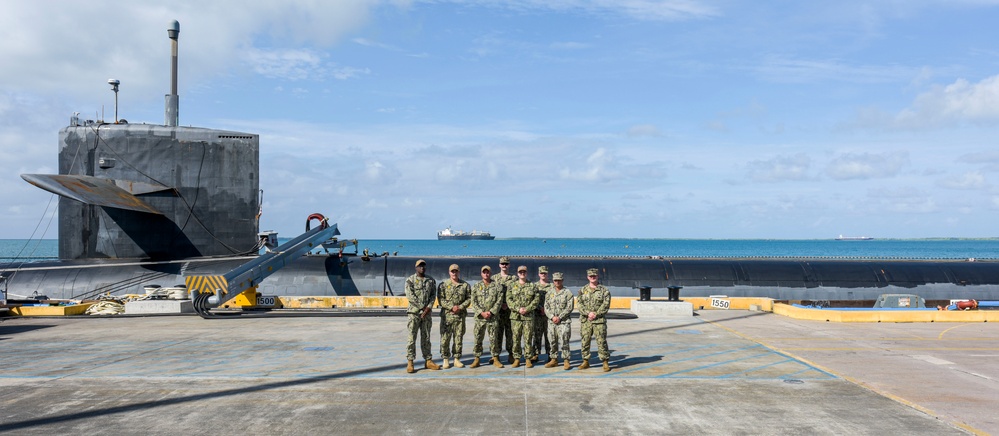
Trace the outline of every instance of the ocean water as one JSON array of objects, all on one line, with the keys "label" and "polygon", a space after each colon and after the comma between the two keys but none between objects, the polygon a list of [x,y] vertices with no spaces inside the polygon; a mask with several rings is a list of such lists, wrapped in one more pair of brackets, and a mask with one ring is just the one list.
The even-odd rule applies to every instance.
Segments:
[{"label": "ocean water", "polygon": [[58,255],[58,241],[53,239],[32,240],[20,239],[0,239],[0,262],[9,262],[14,260],[23,261],[48,260],[55,259]]},{"label": "ocean water", "polygon": [[[486,241],[390,240],[359,240],[357,247],[359,252],[367,249],[371,253],[389,253],[402,256],[553,256],[577,257],[581,256],[646,257],[650,256],[673,257],[797,257],[820,258],[982,259],[999,259],[999,238],[975,239],[879,239],[863,241],[811,240],[711,240],[689,239],[568,239],[512,238]],[[0,262],[45,260],[57,258],[58,249],[56,240],[15,240],[0,240]],[[345,251],[352,252],[354,246],[349,246]]]}]

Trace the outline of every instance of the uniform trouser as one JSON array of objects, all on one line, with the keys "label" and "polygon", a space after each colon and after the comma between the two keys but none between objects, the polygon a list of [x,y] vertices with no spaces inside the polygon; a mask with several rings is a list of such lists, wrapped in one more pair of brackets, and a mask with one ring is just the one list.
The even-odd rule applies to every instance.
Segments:
[{"label": "uniform trouser", "polygon": [[481,357],[483,350],[483,338],[488,331],[489,338],[490,352],[493,358],[498,359],[501,352],[498,321],[494,320],[477,319],[473,328],[474,343],[473,352],[475,358]]},{"label": "uniform trouser", "polygon": [[533,340],[534,357],[541,353],[542,348],[544,348],[546,354],[551,358],[551,344],[547,334],[549,322],[547,318],[539,313],[536,313],[534,321]]},{"label": "uniform trouser", "polygon": [[512,326],[510,317],[511,313],[510,309],[500,309],[499,313],[498,328],[501,330],[498,336],[500,340],[500,348],[503,348],[503,340],[505,337],[505,349],[509,355],[513,355],[513,337]]},{"label": "uniform trouser", "polygon": [[594,323],[584,318],[581,321],[581,353],[583,362],[589,360],[590,356],[591,338],[595,335],[598,348],[598,356],[601,360],[605,360],[609,359],[609,351],[606,338],[607,332],[606,323]]},{"label": "uniform trouser", "polygon": [[562,319],[560,324],[548,323],[548,328],[547,337],[550,343],[549,359],[554,359],[556,354],[561,350],[562,359],[569,360],[570,354],[569,344],[571,335],[571,320],[567,319]]},{"label": "uniform trouser", "polygon": [[410,313],[408,316],[408,329],[409,333],[407,347],[407,360],[415,360],[415,344],[417,335],[420,334],[420,341],[421,349],[424,359],[428,360],[432,360],[431,343],[429,335],[432,327],[432,316],[428,315],[421,319],[419,315]]},{"label": "uniform trouser", "polygon": [[441,336],[440,351],[443,358],[460,357],[463,350],[463,338],[466,328],[465,317],[441,317]]},{"label": "uniform trouser", "polygon": [[515,359],[519,359],[525,356],[529,357],[533,355],[534,351],[533,344],[533,316],[525,316],[521,319],[512,319],[513,350],[512,354]]}]

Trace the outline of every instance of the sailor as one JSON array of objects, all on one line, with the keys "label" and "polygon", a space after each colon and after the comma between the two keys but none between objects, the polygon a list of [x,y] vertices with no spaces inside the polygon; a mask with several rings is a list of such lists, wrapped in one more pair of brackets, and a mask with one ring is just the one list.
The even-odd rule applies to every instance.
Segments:
[{"label": "sailor", "polygon": [[426,362],[424,367],[433,371],[441,368],[432,361],[431,343],[429,335],[432,327],[432,319],[431,312],[436,299],[436,284],[434,279],[425,273],[427,265],[425,260],[421,259],[416,262],[415,268],[416,272],[405,280],[405,294],[408,300],[408,330],[407,357],[408,361],[407,373],[414,373],[415,347],[416,338],[419,333],[422,354]]},{"label": "sailor", "polygon": [[448,369],[450,365],[450,358],[454,358],[454,366],[458,368],[464,367],[460,360],[463,348],[463,338],[466,328],[467,309],[471,301],[470,288],[469,284],[460,278],[460,269],[456,263],[449,266],[449,278],[438,285],[438,302],[441,309],[441,322],[440,326],[441,340],[440,347],[443,360],[443,369]]},{"label": "sailor", "polygon": [[503,286],[504,298],[499,314],[500,316],[498,328],[500,329],[499,337],[501,351],[503,347],[503,340],[505,339],[505,347],[508,354],[508,363],[513,363],[513,336],[510,315],[510,310],[506,302],[505,294],[511,285],[517,281],[517,276],[509,273],[510,261],[508,257],[504,256],[499,258],[500,273],[492,278]]},{"label": "sailor", "polygon": [[567,288],[563,287],[563,274],[556,271],[553,275],[553,285],[552,290],[548,291],[545,300],[545,313],[549,322],[547,334],[553,352],[548,353],[549,361],[544,365],[547,369],[558,365],[557,355],[560,350],[564,364],[564,370],[571,369],[569,343],[571,335],[571,320],[570,316],[574,305],[574,298],[572,292]]},{"label": "sailor", "polygon": [[483,351],[483,339],[488,330],[492,364],[498,368],[504,367],[500,360],[501,346],[500,348],[499,312],[504,300],[503,286],[497,282],[492,280],[491,268],[487,265],[480,269],[482,281],[474,286],[471,292],[472,304],[475,322],[473,330],[474,342],[473,352],[474,359],[470,367],[475,368],[480,365],[480,358]]},{"label": "sailor", "polygon": [[544,305],[547,292],[551,290],[554,286],[549,280],[548,266],[540,266],[538,270],[539,280],[536,285],[536,291],[538,294],[538,307],[535,312],[533,338],[533,345],[534,353],[530,359],[536,363],[543,347],[548,358],[551,359],[551,347],[550,342],[547,336],[548,324],[548,319],[545,313]]},{"label": "sailor", "polygon": [[603,363],[603,371],[610,371],[609,362],[609,351],[606,338],[607,332],[605,316],[609,310],[611,300],[611,296],[607,287],[599,283],[598,269],[592,268],[587,270],[587,278],[589,282],[580,289],[578,298],[581,326],[581,348],[582,362],[579,368],[580,370],[589,368],[590,349],[592,336],[596,337],[598,349],[598,356]]},{"label": "sailor", "polygon": [[[513,360],[511,365],[515,368],[520,366],[520,357],[529,357],[533,355],[533,330],[534,312],[537,306],[537,294],[535,290],[535,285],[528,280],[527,275],[528,271],[526,266],[519,266],[517,271],[518,281],[507,287],[506,298],[507,305],[510,309],[510,315],[513,337]],[[529,358],[524,360],[528,368],[533,367],[533,363]]]}]

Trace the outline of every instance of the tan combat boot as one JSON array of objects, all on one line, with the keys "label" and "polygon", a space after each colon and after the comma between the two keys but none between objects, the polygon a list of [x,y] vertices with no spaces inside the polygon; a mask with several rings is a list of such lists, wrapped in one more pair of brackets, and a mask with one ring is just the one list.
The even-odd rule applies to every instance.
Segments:
[{"label": "tan combat boot", "polygon": [[414,373],[415,371],[414,364],[413,360],[408,360],[408,362],[406,372],[409,373]]},{"label": "tan combat boot", "polygon": [[450,359],[445,357],[444,359],[443,357],[442,369],[446,369],[445,370],[450,368]]},{"label": "tan combat boot", "polygon": [[534,363],[532,360],[528,359],[525,360],[526,366],[528,368],[533,368],[534,364]]},{"label": "tan combat boot", "polygon": [[558,365],[557,359],[551,359],[543,366],[546,368],[552,368]]},{"label": "tan combat boot", "polygon": [[440,370],[441,368],[431,360],[427,359],[425,364],[425,368],[432,370]]},{"label": "tan combat boot", "polygon": [[583,360],[579,367],[580,370],[588,369],[590,366],[588,360]]},{"label": "tan combat boot", "polygon": [[480,366],[480,358],[476,356],[470,366],[470,368],[476,368]]},{"label": "tan combat boot", "polygon": [[604,372],[608,372],[610,371],[609,362],[608,360],[603,360],[603,370]]},{"label": "tan combat boot", "polygon": [[465,365],[460,361],[459,357],[455,357],[454,360],[454,367],[457,368],[463,368]]},{"label": "tan combat boot", "polygon": [[564,369],[567,370],[571,369],[570,361],[569,359],[565,359],[564,362]]},{"label": "tan combat boot", "polygon": [[493,365],[498,368],[504,368],[504,365],[501,363],[499,358],[493,358],[492,361]]},{"label": "tan combat boot", "polygon": [[518,358],[512,360],[512,365],[510,365],[514,368],[516,368],[520,366],[520,359]]}]

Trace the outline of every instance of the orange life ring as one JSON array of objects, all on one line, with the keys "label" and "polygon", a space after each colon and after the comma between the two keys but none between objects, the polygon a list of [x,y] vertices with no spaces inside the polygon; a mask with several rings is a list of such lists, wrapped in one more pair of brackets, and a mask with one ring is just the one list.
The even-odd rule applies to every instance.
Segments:
[{"label": "orange life ring", "polygon": [[307,218],[306,227],[306,232],[310,231],[311,227],[311,221],[314,219],[318,220],[320,224],[320,229],[324,229],[328,227],[327,219],[323,215],[319,213],[313,213]]}]

